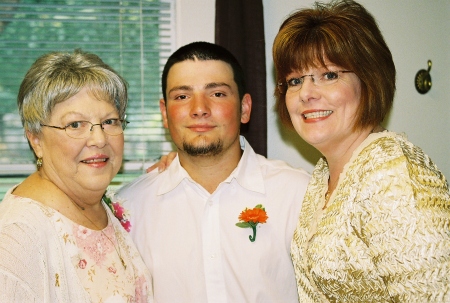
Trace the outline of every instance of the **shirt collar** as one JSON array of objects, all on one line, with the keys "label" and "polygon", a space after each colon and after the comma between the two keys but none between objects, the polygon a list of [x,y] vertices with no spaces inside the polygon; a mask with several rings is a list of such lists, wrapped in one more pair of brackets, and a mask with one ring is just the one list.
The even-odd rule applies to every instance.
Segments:
[{"label": "shirt collar", "polygon": [[[256,154],[246,139],[242,136],[240,136],[240,142],[241,148],[244,152],[237,166],[224,182],[229,183],[234,179],[238,182],[239,185],[248,190],[264,194],[265,192],[264,181],[261,169],[258,160],[259,155]],[[179,161],[178,155],[177,155],[166,171],[162,173],[161,178],[164,178],[162,184],[158,189],[157,195],[161,195],[167,193],[174,189],[185,179],[194,182],[186,171],[181,165]]]}]

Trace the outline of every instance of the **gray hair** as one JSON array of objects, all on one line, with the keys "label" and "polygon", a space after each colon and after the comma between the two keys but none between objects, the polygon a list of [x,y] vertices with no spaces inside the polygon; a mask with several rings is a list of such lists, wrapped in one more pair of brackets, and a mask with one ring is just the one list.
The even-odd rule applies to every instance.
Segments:
[{"label": "gray hair", "polygon": [[46,54],[38,58],[29,69],[22,82],[19,91],[17,101],[21,118],[25,131],[36,134],[40,132],[41,128],[40,124],[46,122],[49,118],[55,105],[68,99],[80,92],[83,88],[87,88],[89,92],[98,98],[109,102],[114,105],[118,112],[121,119],[125,118],[125,112],[128,101],[127,87],[128,85],[124,79],[108,65],[101,60],[97,55],[77,49],[72,53],[54,52]]}]

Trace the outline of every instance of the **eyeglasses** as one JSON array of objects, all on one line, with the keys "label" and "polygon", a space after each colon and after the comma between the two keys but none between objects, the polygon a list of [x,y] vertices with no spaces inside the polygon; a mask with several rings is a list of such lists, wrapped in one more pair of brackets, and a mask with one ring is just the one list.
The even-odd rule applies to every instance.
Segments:
[{"label": "eyeglasses", "polygon": [[63,127],[49,125],[43,124],[39,124],[42,126],[49,127],[61,130],[65,130],[66,134],[70,137],[76,139],[83,139],[88,137],[92,131],[94,126],[99,125],[104,132],[109,135],[114,136],[122,134],[126,127],[129,122],[125,120],[119,119],[107,119],[100,123],[94,124],[88,121],[74,121]]},{"label": "eyeglasses", "polygon": [[285,82],[280,82],[276,85],[278,89],[281,94],[294,93],[301,89],[306,77],[311,77],[313,83],[317,86],[324,86],[333,84],[337,82],[340,77],[340,73],[352,73],[352,71],[344,70],[339,71],[329,71],[325,72],[318,76],[312,74],[299,77],[290,78]]}]

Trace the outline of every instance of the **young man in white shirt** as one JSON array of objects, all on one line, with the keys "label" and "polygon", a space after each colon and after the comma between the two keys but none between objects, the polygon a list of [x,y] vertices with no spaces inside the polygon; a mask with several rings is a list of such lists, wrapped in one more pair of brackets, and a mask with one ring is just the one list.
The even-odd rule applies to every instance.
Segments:
[{"label": "young man in white shirt", "polygon": [[[118,194],[131,214],[131,234],[153,277],[155,302],[297,302],[296,281],[290,255],[290,246],[309,176],[305,171],[294,169],[281,161],[269,160],[255,153],[247,141],[240,134],[240,124],[249,122],[252,103],[251,96],[246,94],[242,70],[234,56],[221,46],[205,42],[195,42],[179,48],[167,61],[162,76],[163,99],[159,101],[164,125],[168,129],[177,148],[177,156],[163,173],[151,172],[139,178],[123,188]],[[249,223],[252,213],[254,222]],[[241,215],[247,209],[253,209]]]}]

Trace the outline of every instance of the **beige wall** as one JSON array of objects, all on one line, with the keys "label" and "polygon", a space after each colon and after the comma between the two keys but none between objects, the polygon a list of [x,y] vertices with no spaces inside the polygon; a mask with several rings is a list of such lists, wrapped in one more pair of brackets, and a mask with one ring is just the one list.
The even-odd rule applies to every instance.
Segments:
[{"label": "beige wall", "polygon": [[[398,72],[397,91],[393,109],[385,125],[388,129],[398,132],[405,132],[411,141],[424,149],[449,179],[450,177],[450,107],[448,71],[450,71],[450,41],[449,37],[450,27],[450,1],[446,0],[425,1],[421,0],[360,0],[376,18],[388,44],[391,49]],[[266,45],[268,77],[268,157],[285,160],[295,167],[302,167],[311,171],[319,155],[316,151],[305,143],[294,132],[289,131],[278,125],[276,117],[271,110],[274,101],[272,97],[274,84],[273,76],[273,66],[271,58],[271,45],[281,22],[292,11],[301,7],[310,6],[313,1],[305,0],[263,0],[265,15]],[[177,7],[178,21],[177,27],[178,31],[177,42],[178,46],[197,40],[214,42],[214,0],[180,0]],[[426,68],[428,59],[433,61],[431,72],[433,87],[427,95],[421,95],[414,89],[414,76],[418,70]]]}]

